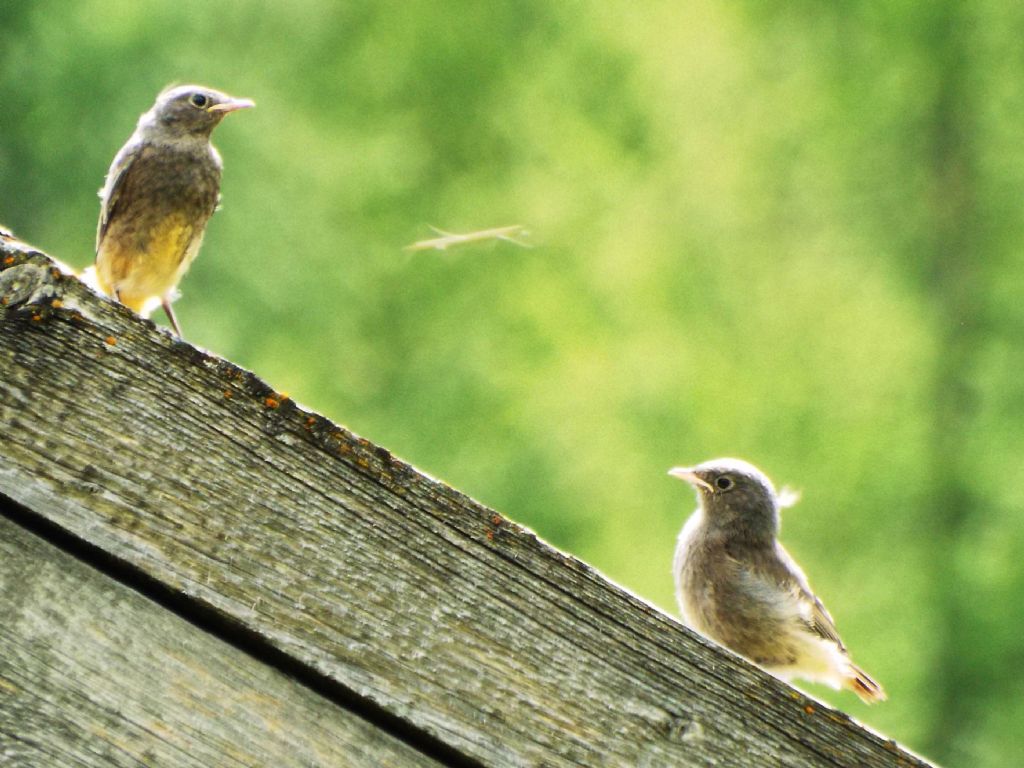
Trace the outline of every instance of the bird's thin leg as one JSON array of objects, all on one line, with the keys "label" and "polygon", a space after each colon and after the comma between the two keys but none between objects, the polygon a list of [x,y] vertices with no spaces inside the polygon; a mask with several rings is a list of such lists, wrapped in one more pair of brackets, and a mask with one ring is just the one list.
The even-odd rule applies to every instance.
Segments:
[{"label": "bird's thin leg", "polygon": [[182,337],[181,331],[175,315],[172,309],[170,301],[166,297],[161,300],[161,306],[171,324],[176,335],[180,338]]}]

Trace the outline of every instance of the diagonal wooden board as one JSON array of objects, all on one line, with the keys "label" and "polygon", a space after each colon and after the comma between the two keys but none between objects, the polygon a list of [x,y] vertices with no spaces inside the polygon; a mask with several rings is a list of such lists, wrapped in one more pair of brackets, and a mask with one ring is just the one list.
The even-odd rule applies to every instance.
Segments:
[{"label": "diagonal wooden board", "polygon": [[922,760],[697,636],[577,560],[555,550],[524,529],[330,421],[284,398],[255,376],[168,335],[119,306],[98,297],[42,255],[12,241],[0,246],[0,426],[3,430],[0,491],[37,516],[177,596],[198,612],[220,616],[224,633],[245,633],[352,696],[338,705],[383,713],[455,756],[486,765],[857,765],[927,765]]}]

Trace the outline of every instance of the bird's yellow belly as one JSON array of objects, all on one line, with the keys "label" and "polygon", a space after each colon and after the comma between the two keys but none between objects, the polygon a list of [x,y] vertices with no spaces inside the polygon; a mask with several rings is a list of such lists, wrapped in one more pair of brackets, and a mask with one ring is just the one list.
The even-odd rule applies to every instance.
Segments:
[{"label": "bird's yellow belly", "polygon": [[197,253],[203,234],[202,230],[189,223],[183,214],[169,214],[143,232],[114,224],[104,237],[97,254],[97,276],[101,289],[138,313],[145,315],[159,304],[163,297],[173,291]]}]

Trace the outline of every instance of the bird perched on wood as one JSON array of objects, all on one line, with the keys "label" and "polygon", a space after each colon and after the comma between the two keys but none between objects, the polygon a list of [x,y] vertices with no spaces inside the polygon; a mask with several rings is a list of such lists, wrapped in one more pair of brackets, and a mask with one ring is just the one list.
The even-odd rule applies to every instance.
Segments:
[{"label": "bird perched on wood", "polygon": [[223,161],[210,142],[212,131],[228,113],[255,106],[251,100],[235,98],[197,84],[169,88],[160,93],[153,107],[141,116],[134,132],[115,157],[99,194],[102,201],[98,227],[94,283],[104,292],[144,316],[161,305],[176,333],[180,336],[180,329],[171,307],[177,285],[198,253],[208,221],[218,204]]},{"label": "bird perched on wood", "polygon": [[697,491],[698,507],[680,532],[674,559],[676,595],[684,619],[690,627],[785,680],[796,677],[851,690],[870,704],[887,698],[880,685],[853,663],[828,612],[812,591],[802,570],[777,540],[780,526],[780,499],[769,479],[750,463],[734,459],[714,459],[691,468],[675,467],[668,474],[689,482]]}]

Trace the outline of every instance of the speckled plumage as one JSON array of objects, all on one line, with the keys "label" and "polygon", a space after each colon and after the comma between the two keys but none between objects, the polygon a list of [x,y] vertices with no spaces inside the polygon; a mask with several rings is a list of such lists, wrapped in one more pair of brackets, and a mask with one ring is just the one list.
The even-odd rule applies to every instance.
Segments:
[{"label": "speckled plumage", "polygon": [[227,113],[253,105],[251,101],[235,99],[217,91],[192,84],[163,91],[152,108],[141,116],[135,131],[115,157],[100,195],[102,202],[97,235],[96,282],[102,290],[144,316],[161,304],[177,333],[181,334],[170,305],[177,285],[199,251],[207,223],[218,205],[222,163],[219,155],[210,142],[211,133]]},{"label": "speckled plumage", "polygon": [[718,459],[690,468],[675,468],[669,473],[691,483],[697,491],[699,507],[680,531],[673,567],[678,603],[685,622],[694,629],[785,680],[797,677],[854,691],[867,703],[886,699],[881,687],[852,662],[828,612],[812,591],[804,573],[778,541],[780,501],[769,479],[752,465],[736,459]]}]

